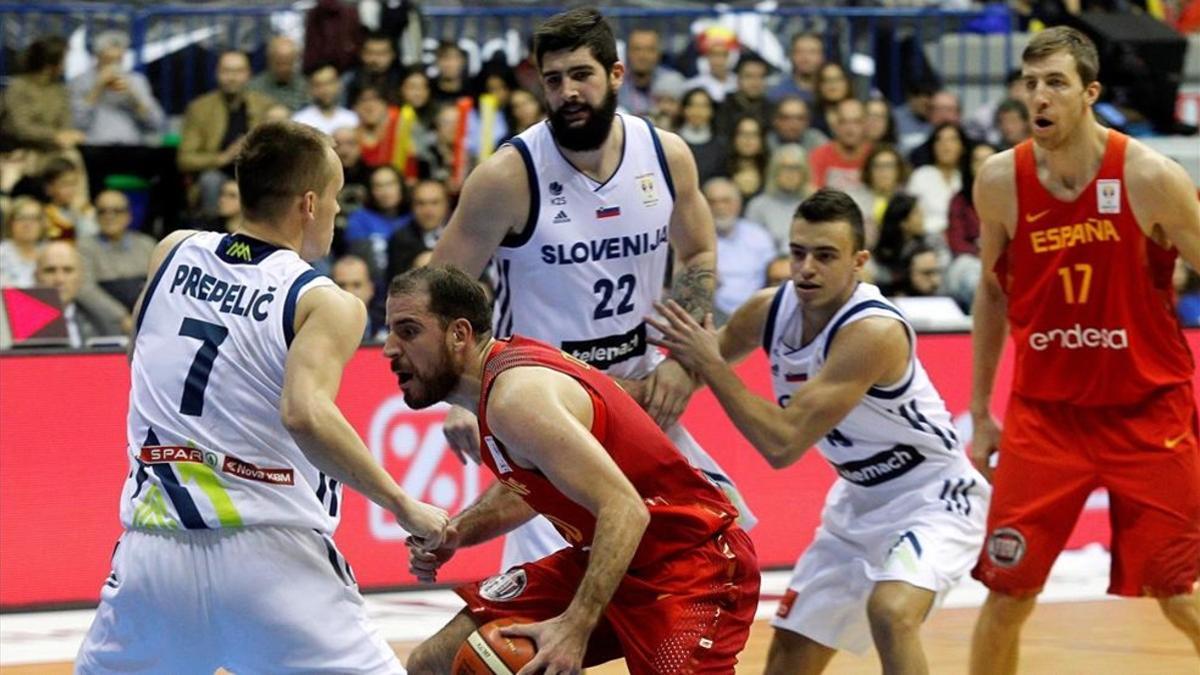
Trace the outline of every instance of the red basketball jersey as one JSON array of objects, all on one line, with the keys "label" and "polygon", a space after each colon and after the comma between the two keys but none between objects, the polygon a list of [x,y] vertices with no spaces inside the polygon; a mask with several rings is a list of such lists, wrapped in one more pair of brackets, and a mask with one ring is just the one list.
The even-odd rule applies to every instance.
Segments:
[{"label": "red basketball jersey", "polygon": [[1091,406],[1128,405],[1143,399],[1156,388],[1189,381],[1195,365],[1176,317],[1172,275],[1176,251],[1163,248],[1144,235],[1131,210],[1123,173],[1128,137],[1110,130],[1098,176],[1073,202],[1064,202],[1051,195],[1038,179],[1033,141],[1025,141],[1015,148],[1018,220],[1014,237],[994,268],[1008,296],[1008,319],[1017,350],[1013,392],[1028,398]]},{"label": "red basketball jersey", "polygon": [[590,547],[594,534],[595,516],[567,497],[540,472],[521,468],[511,461],[506,448],[490,431],[486,411],[491,387],[498,374],[517,366],[540,366],[564,373],[579,381],[589,393],[594,411],[591,431],[639,493],[650,512],[650,522],[630,566],[632,570],[696,546],[729,527],[736,520],[737,512],[721,491],[695,470],[638,404],[607,375],[547,344],[518,336],[496,342],[485,362],[478,416],[483,461],[502,484],[522,497],[534,510],[548,518],[572,546]]}]

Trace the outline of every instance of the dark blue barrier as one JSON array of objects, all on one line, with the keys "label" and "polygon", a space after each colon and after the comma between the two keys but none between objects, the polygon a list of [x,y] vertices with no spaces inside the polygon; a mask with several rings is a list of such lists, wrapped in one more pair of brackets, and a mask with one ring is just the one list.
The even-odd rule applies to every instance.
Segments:
[{"label": "dark blue barrier", "polygon": [[[735,24],[741,41],[778,65],[785,65],[790,37],[805,30],[823,35],[829,58],[874,67],[873,76],[857,67],[856,87],[861,96],[869,86],[884,92],[892,101],[902,101],[902,82],[930,71],[969,99],[986,98],[986,89],[999,83],[1013,64],[1012,16],[1001,6],[969,11],[945,11],[934,8],[780,7],[768,13],[742,9],[720,12],[712,8],[651,9],[636,7],[605,7],[619,38],[635,26],[653,28],[661,34],[665,54],[685,73],[694,62],[693,26],[696,22],[723,20]],[[36,36],[48,33],[71,35],[81,28],[89,38],[101,29],[119,29],[130,33],[136,68],[146,73],[167,113],[179,114],[188,100],[215,86],[215,60],[221,49],[236,48],[249,52],[256,71],[264,65],[263,47],[277,19],[302,22],[302,13],[289,4],[258,6],[135,6],[112,3],[68,3],[56,4],[0,2],[0,83],[14,70],[14,57]],[[553,7],[428,7],[423,7],[426,62],[439,39],[456,40],[467,50],[473,68],[499,50],[512,64],[526,52],[529,37],[539,21],[557,10]]]}]

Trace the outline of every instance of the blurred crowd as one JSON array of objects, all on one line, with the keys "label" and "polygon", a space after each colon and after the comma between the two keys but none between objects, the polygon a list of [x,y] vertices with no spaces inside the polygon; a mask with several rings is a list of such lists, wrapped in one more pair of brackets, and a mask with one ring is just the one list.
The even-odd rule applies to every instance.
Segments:
[{"label": "blurred crowd", "polygon": [[[247,131],[265,120],[291,118],[332,136],[347,180],[332,255],[315,266],[367,303],[373,317],[364,339],[375,340],[384,332],[381,290],[390,277],[425,262],[445,225],[468,173],[504,141],[545,119],[536,70],[528,58],[512,67],[499,55],[471,74],[466,53],[454,42],[439,43],[432,64],[402,62],[403,41],[396,32],[368,32],[352,17],[320,17],[320,43],[303,45],[281,35],[266,42],[266,69],[256,74],[246,53],[225,50],[216,60],[216,88],[191,100],[178,124],[178,142],[145,77],[128,67],[129,36],[103,31],[91,40],[94,62],[85,73],[64,82],[65,40],[56,36],[39,37],[24,52],[23,69],[0,95],[0,286],[56,286],[67,309],[73,344],[127,331],[156,238],[180,227],[232,232],[242,218],[232,166]],[[722,316],[762,287],[789,277],[788,232],[795,208],[811,191],[828,186],[848,191],[864,210],[871,260],[864,276],[893,297],[943,296],[965,316],[981,271],[978,255],[979,222],[971,200],[974,176],[984,159],[1029,137],[1030,121],[1018,72],[1009,75],[1003,95],[973,110],[963,110],[957,93],[924,79],[904,83],[904,101],[896,105],[852,76],[817,33],[790,36],[788,67],[778,71],[720,27],[700,33],[687,55],[665,54],[657,31],[635,28],[624,34],[626,75],[618,95],[620,110],[679,134],[693,151],[718,235],[719,284],[715,307]],[[1180,317],[1191,325],[1200,324],[1200,277],[1181,266],[1176,277]]]}]

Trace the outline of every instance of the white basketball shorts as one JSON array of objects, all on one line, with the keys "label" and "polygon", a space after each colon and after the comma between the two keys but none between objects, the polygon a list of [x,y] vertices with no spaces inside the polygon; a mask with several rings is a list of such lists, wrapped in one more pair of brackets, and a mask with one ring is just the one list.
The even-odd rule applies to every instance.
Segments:
[{"label": "white basketball shorts", "polygon": [[792,580],[771,624],[777,628],[800,634],[828,647],[862,654],[872,645],[866,605],[876,582],[901,581],[936,593],[935,608],[946,594],[975,564],[984,538],[990,486],[980,477],[972,483],[952,479],[910,493],[879,509],[854,513],[852,500],[840,482],[832,489],[814,539],[795,564]]},{"label": "white basketball shorts", "polygon": [[211,673],[219,667],[240,673],[405,673],[392,650],[368,621],[363,602],[349,566],[326,535],[310,530],[276,526],[164,532],[126,531],[113,554],[112,573],[102,589],[101,603],[76,660],[76,673]]}]

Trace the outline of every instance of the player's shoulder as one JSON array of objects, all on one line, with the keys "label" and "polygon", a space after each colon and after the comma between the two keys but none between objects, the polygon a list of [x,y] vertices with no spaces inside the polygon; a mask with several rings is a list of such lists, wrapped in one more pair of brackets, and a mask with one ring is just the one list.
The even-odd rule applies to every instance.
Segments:
[{"label": "player's shoulder", "polygon": [[1013,187],[1016,173],[1015,148],[1011,148],[1000,152],[996,153],[986,159],[976,175],[976,183],[990,188]]},{"label": "player's shoulder", "polygon": [[1126,150],[1124,172],[1127,180],[1134,186],[1139,184],[1149,187],[1160,185],[1164,181],[1177,180],[1182,177],[1186,177],[1186,172],[1180,164],[1137,139],[1129,138]]}]

